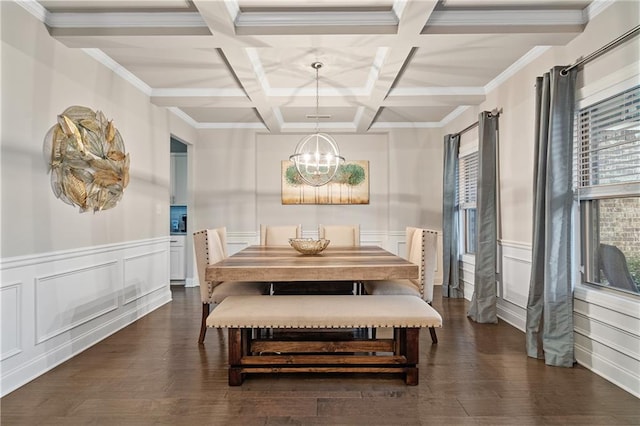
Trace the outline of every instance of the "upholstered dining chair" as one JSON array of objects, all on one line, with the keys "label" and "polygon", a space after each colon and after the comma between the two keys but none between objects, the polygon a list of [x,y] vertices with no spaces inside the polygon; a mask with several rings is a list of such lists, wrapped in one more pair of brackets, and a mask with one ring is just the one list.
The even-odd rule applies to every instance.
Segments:
[{"label": "upholstered dining chair", "polygon": [[233,295],[263,295],[268,293],[269,283],[255,282],[234,281],[214,282],[206,281],[205,277],[206,267],[227,258],[226,227],[220,227],[222,228],[208,229],[198,231],[193,234],[194,247],[202,304],[202,313],[200,334],[198,342],[202,344],[204,341],[206,333],[206,320],[210,312],[210,307],[221,302],[228,296]]},{"label": "upholstered dining chair", "polygon": [[318,234],[320,239],[330,239],[330,247],[341,247],[360,246],[360,229],[359,225],[324,225],[320,224],[318,227]]},{"label": "upholstered dining chair", "polygon": [[[364,287],[366,294],[373,295],[413,295],[421,298],[426,302],[431,304],[433,299],[433,290],[437,257],[437,231],[411,227],[406,227],[406,234],[407,260],[418,265],[419,265],[419,279],[394,280],[376,281],[368,281],[364,283]],[[431,327],[430,332],[433,343],[437,343],[437,339],[435,328]]]},{"label": "upholstered dining chair", "polygon": [[[329,247],[347,247],[360,246],[360,225],[328,225],[318,224],[318,234],[319,238],[330,240]],[[353,283],[341,281],[335,281],[328,283],[324,283],[325,292],[332,294],[342,294],[349,293],[360,294],[361,283],[357,282]]]},{"label": "upholstered dining chair", "polygon": [[[302,228],[301,224],[295,225],[270,225],[260,224],[260,245],[267,246],[290,246],[289,239],[292,238],[302,238]],[[270,283],[271,294],[289,294],[292,290],[301,287],[296,283]]]},{"label": "upholstered dining chair", "polygon": [[283,225],[277,226],[260,224],[260,245],[271,246],[289,246],[289,238],[302,238],[302,228],[300,224],[296,225]]}]

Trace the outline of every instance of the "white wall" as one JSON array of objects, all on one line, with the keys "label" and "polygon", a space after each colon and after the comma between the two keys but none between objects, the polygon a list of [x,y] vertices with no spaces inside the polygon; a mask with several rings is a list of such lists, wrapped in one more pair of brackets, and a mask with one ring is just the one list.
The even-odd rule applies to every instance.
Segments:
[{"label": "white wall", "polygon": [[[640,3],[635,1],[618,1],[593,18],[583,33],[566,46],[551,48],[488,94],[486,101],[477,108],[471,108],[444,128],[443,134],[455,132],[476,121],[479,111],[503,108],[499,123],[500,165],[501,224],[502,234],[499,242],[502,279],[498,306],[500,318],[524,331],[531,262],[531,246],[533,190],[535,78],[556,65],[570,65],[580,58],[589,54],[640,23]],[[575,344],[577,361],[637,396],[640,396],[640,299],[622,293],[591,288],[576,283],[574,300]],[[588,64],[578,74],[579,99],[609,87],[622,80],[633,79],[639,85],[640,41],[637,37]],[[473,263],[463,262],[461,266],[466,298],[471,298],[473,284]]]},{"label": "white wall", "polygon": [[[148,97],[80,50],[67,48],[50,37],[44,25],[14,2],[0,2],[2,35],[1,56],[1,90],[2,94],[0,162],[1,187],[0,286],[1,330],[0,363],[2,396],[170,300],[168,261],[169,175],[169,140],[171,127],[190,138],[194,136],[176,122],[170,124],[167,110],[151,105]],[[43,151],[43,138],[58,116],[70,105],[81,105],[100,110],[115,123],[131,156],[130,183],[121,201],[115,208],[97,213],[79,213],[78,209],[65,204],[53,195]]]},{"label": "white wall", "polygon": [[[2,205],[2,256],[12,256],[155,237],[166,234],[168,218],[169,156],[168,111],[150,105],[149,98],[78,49],[70,49],[50,38],[44,25],[13,2],[2,2]],[[125,147],[131,158],[131,180],[118,207],[98,213],[79,214],[75,208],[63,203],[54,196],[49,183],[50,177],[43,153],[43,141],[48,129],[56,123],[56,116],[72,105],[81,105],[102,111],[108,119],[113,119],[124,140]]]},{"label": "white wall", "polygon": [[[347,160],[369,160],[370,182],[370,205],[281,205],[281,161],[287,159],[304,134],[272,134],[248,129],[216,130],[200,130],[197,143],[193,148],[194,205],[189,219],[194,229],[227,226],[231,253],[251,244],[259,243],[259,224],[303,224],[303,235],[311,237],[316,235],[318,224],[357,223],[361,225],[361,244],[375,244],[401,256],[405,254],[404,239],[406,226],[424,227],[437,230],[441,229],[442,181],[442,136],[439,129],[396,129],[364,135],[346,134],[333,134]],[[437,285],[442,282],[441,242],[435,281]],[[193,282],[199,281],[194,275]]]},{"label": "white wall", "polygon": [[227,226],[229,233],[249,233],[256,236],[261,223],[281,224],[290,223],[302,223],[304,232],[315,232],[319,223],[360,223],[363,238],[370,233],[386,240],[389,233],[404,233],[405,226],[421,226],[440,230],[441,225],[442,161],[442,145],[440,133],[436,128],[415,130],[392,130],[386,133],[374,133],[365,135],[333,134],[347,159],[368,160],[370,169],[370,205],[281,205],[281,160],[286,160],[293,151],[302,134],[284,134],[274,135],[248,130],[201,130],[194,151],[195,210],[194,224],[196,228]]}]

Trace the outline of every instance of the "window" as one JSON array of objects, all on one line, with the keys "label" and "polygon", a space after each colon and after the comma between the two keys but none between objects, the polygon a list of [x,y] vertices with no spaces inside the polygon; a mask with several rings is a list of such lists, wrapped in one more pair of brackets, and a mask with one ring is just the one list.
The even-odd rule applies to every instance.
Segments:
[{"label": "window", "polygon": [[476,251],[476,205],[478,166],[478,151],[460,157],[459,161],[458,176],[458,206],[460,217],[461,232],[463,247],[462,253],[474,255]]},{"label": "window", "polygon": [[575,181],[580,206],[581,222],[581,243],[584,275],[583,280],[589,283],[640,294],[640,85],[621,93],[579,110],[576,122],[576,155],[577,163]]}]

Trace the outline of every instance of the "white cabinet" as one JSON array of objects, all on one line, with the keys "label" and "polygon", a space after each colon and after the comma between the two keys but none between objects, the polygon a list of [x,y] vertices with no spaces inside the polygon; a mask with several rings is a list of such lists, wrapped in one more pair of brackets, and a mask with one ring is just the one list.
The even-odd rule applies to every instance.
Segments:
[{"label": "white cabinet", "polygon": [[170,280],[186,280],[186,249],[185,244],[186,236],[182,235],[171,235],[170,242]]},{"label": "white cabinet", "polygon": [[171,153],[171,198],[170,203],[176,205],[187,205],[187,153]]}]

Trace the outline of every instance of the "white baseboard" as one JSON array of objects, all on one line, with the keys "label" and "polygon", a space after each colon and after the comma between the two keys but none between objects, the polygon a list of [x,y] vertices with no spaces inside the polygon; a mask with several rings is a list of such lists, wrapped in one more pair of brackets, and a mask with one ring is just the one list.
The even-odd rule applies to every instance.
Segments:
[{"label": "white baseboard", "polygon": [[525,332],[526,328],[526,310],[521,307],[508,302],[499,298],[497,306],[497,314],[500,319],[504,321],[523,332]]},{"label": "white baseboard", "polygon": [[[575,356],[577,363],[595,373],[638,398],[640,398],[640,375],[636,366],[635,371],[624,367],[616,360],[614,360],[615,354],[607,356],[601,354],[600,348],[594,347],[593,342],[587,339],[589,348],[578,343],[575,344]],[[637,367],[637,359],[635,364]]]}]

